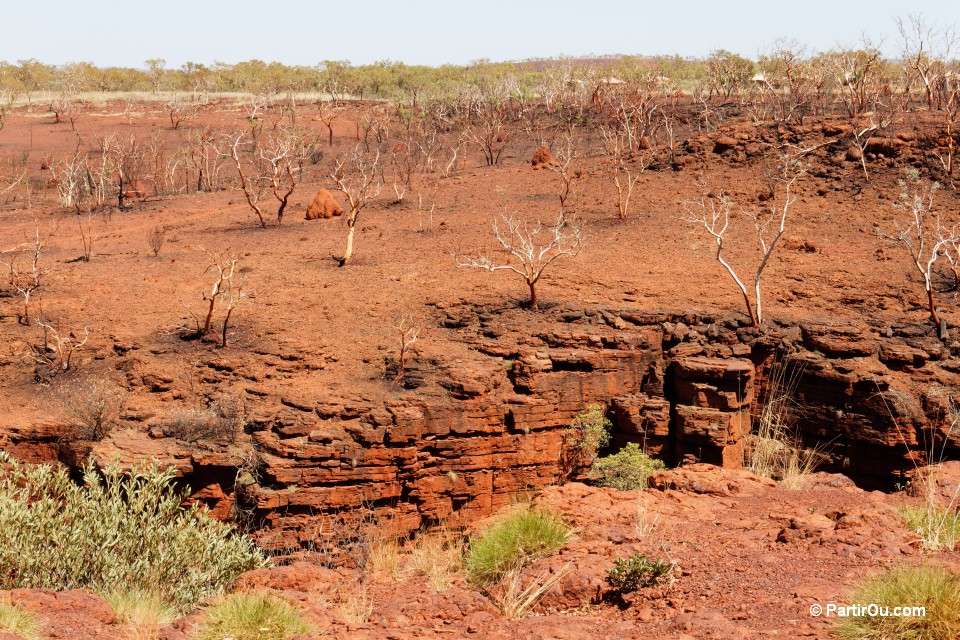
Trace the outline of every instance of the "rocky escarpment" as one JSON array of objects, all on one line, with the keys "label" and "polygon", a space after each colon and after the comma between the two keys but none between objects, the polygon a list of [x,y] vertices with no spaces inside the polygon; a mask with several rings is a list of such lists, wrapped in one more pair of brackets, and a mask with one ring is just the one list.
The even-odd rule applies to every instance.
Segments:
[{"label": "rocky escarpment", "polygon": [[[781,361],[782,378],[791,381],[799,437],[825,451],[824,469],[844,473],[866,487],[890,487],[923,458],[930,442],[956,454],[960,441],[948,428],[948,402],[960,370],[955,345],[944,344],[926,326],[901,324],[821,322],[771,323],[762,330],[744,325],[741,319],[702,313],[639,312],[599,308],[556,307],[541,314],[510,310],[463,308],[438,310],[438,334],[462,347],[448,357],[414,359],[396,392],[385,401],[339,395],[320,389],[258,398],[244,437],[234,443],[187,444],[153,430],[116,432],[92,448],[99,463],[148,456],[171,462],[195,495],[224,517],[237,513],[256,530],[262,544],[279,552],[334,549],[367,519],[406,533],[441,521],[453,524],[474,521],[526,493],[564,479],[564,434],[573,417],[592,403],[602,403],[614,425],[613,449],[632,441],[673,465],[698,461],[730,467],[740,466],[749,433],[771,391],[771,367]],[[29,452],[29,433],[0,435],[0,447]],[[78,451],[60,442],[58,456],[75,464]],[[53,446],[46,435],[39,448]]]}]

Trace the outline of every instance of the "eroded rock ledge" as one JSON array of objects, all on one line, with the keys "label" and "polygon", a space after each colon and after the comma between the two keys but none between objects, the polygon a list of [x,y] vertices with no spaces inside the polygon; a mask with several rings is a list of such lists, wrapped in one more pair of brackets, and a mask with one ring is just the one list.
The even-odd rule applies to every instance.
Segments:
[{"label": "eroded rock ledge", "polygon": [[[401,533],[439,522],[472,522],[528,492],[561,480],[562,437],[572,418],[592,403],[603,403],[614,424],[614,447],[635,441],[671,464],[701,461],[733,468],[741,464],[745,439],[769,394],[771,365],[786,361],[786,378],[794,380],[799,432],[809,446],[820,446],[829,456],[824,470],[839,471],[866,487],[890,487],[921,460],[931,441],[957,454],[960,442],[948,429],[947,402],[960,380],[956,345],[945,345],[925,325],[885,325],[882,321],[777,323],[758,331],[737,318],[697,312],[677,313],[558,307],[537,315],[519,309],[463,308],[439,310],[437,331],[468,347],[456,357],[415,360],[404,379],[405,388],[387,400],[331,398],[326,391],[261,397],[242,441],[205,446],[189,445],[153,432],[120,431],[91,449],[100,464],[152,456],[173,464],[194,493],[224,518],[238,512],[256,529],[262,545],[281,552],[316,547],[319,540],[343,535],[346,520],[375,517]],[[0,446],[35,461],[56,457],[73,465],[90,449],[56,441],[47,426],[0,434]]]}]

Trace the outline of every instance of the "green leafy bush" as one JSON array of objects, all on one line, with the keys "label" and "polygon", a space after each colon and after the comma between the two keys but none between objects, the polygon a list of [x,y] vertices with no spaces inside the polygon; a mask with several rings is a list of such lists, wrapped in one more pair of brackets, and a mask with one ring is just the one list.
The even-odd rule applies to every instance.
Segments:
[{"label": "green leafy bush", "polygon": [[231,526],[216,521],[196,507],[182,508],[183,495],[174,488],[172,472],[154,467],[125,474],[116,468],[107,469],[102,475],[90,465],[83,471],[84,487],[72,481],[65,470],[46,465],[26,466],[0,451],[0,577],[0,589],[23,588],[88,588],[101,592],[138,588],[157,590],[167,601],[182,610],[229,587],[239,573],[266,564],[263,556],[249,539],[236,535]]},{"label": "green leafy bush", "polygon": [[960,577],[943,566],[923,564],[915,566],[900,566],[866,581],[857,590],[852,599],[853,603],[866,607],[871,604],[889,608],[890,613],[896,607],[925,607],[925,616],[864,615],[849,618],[837,629],[837,635],[846,640],[883,640],[895,638],[899,640],[954,640],[960,636]]},{"label": "green leafy bush", "polygon": [[600,486],[609,487],[624,491],[645,488],[650,474],[666,467],[662,461],[651,458],[642,452],[636,443],[628,443],[622,450],[615,454],[598,459],[591,467],[591,474]]},{"label": "green leafy bush", "polygon": [[465,568],[473,581],[480,584],[489,584],[498,580],[512,570],[519,568],[535,559],[547,556],[561,548],[569,538],[572,529],[557,516],[547,511],[528,508],[511,513],[502,518],[471,540],[464,563]]},{"label": "green leafy bush", "polygon": [[619,558],[615,559],[614,565],[608,572],[607,581],[615,591],[622,593],[627,593],[635,591],[640,588],[653,585],[669,577],[674,569],[672,563],[659,559],[651,562],[647,557],[635,552],[629,559]]},{"label": "green leafy bush", "polygon": [[198,640],[222,640],[226,638],[234,640],[283,640],[310,632],[310,627],[305,621],[299,609],[282,599],[265,593],[239,592],[228,596],[208,608],[194,638]]},{"label": "green leafy bush", "polygon": [[611,422],[604,414],[604,407],[598,404],[588,405],[587,410],[575,416],[564,436],[564,457],[563,464],[568,475],[589,467],[595,461],[598,451],[609,443],[610,437]]}]

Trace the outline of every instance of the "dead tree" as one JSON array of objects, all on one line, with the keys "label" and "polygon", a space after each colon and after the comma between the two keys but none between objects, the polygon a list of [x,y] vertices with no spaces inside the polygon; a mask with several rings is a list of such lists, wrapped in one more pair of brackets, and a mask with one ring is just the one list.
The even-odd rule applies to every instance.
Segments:
[{"label": "dead tree", "polygon": [[402,379],[405,373],[408,356],[414,344],[419,341],[420,326],[410,324],[408,316],[402,316],[394,328],[398,338],[398,348],[397,373],[393,382],[397,382]]},{"label": "dead tree", "polygon": [[484,254],[472,256],[457,252],[453,254],[457,266],[483,269],[492,272],[504,270],[514,272],[524,279],[529,291],[529,305],[532,310],[539,310],[539,304],[536,287],[548,266],[563,256],[574,257],[580,253],[584,245],[582,226],[576,221],[567,220],[562,212],[553,225],[548,226],[539,221],[532,225],[514,216],[503,215],[493,221],[493,229],[496,239],[509,256],[508,263],[500,263],[494,257]]},{"label": "dead tree", "polygon": [[229,292],[229,286],[232,281],[238,258],[230,258],[207,251],[207,255],[210,260],[210,264],[205,271],[205,273],[213,271],[214,280],[209,294],[203,293],[203,299],[207,304],[207,311],[201,327],[198,322],[198,334],[202,337],[211,333],[215,311],[220,298]]},{"label": "dead tree", "polygon": [[955,53],[958,41],[954,27],[948,26],[941,30],[926,21],[921,15],[910,15],[906,24],[900,17],[896,20],[903,42],[903,57],[909,69],[922,82],[928,109],[932,111],[942,107],[941,96],[937,90],[942,80],[949,72],[948,62]]},{"label": "dead tree", "polygon": [[[8,271],[8,280],[10,284],[22,299],[22,313],[18,313],[18,323],[28,326],[31,324],[31,302],[35,294],[42,286],[45,276],[50,273],[51,268],[41,266],[40,262],[45,243],[49,236],[41,236],[39,225],[36,225],[34,237],[31,241],[23,243],[13,249],[0,253],[4,258],[0,262]],[[26,255],[26,264],[21,264],[19,259],[22,255]]]},{"label": "dead tree", "polygon": [[90,327],[84,327],[82,336],[72,331],[65,335],[61,333],[60,329],[42,321],[38,320],[38,326],[44,330],[44,346],[41,351],[40,356],[44,365],[52,365],[53,370],[42,378],[48,378],[54,375],[68,372],[72,366],[72,359],[75,353],[87,344],[90,336]]},{"label": "dead tree", "polygon": [[168,102],[164,105],[173,130],[178,130],[181,124],[186,121],[194,118],[199,110],[197,106],[182,98],[178,97]]},{"label": "dead tree", "polygon": [[[628,135],[619,128],[600,127],[606,150],[611,158],[611,174],[617,193],[617,208],[619,219],[624,220],[628,217],[630,201],[632,197],[634,188],[647,165],[647,156],[641,153],[635,155],[628,146]],[[631,164],[630,160],[633,155],[639,160],[635,170]]]},{"label": "dead tree", "polygon": [[328,146],[332,147],[334,139],[333,124],[334,120],[340,115],[333,104],[329,107],[320,106],[318,117],[327,129],[328,133]]},{"label": "dead tree", "polygon": [[565,210],[567,201],[573,193],[573,183],[582,177],[582,170],[571,167],[571,163],[577,154],[576,146],[576,142],[572,134],[568,132],[565,136],[563,144],[557,146],[556,157],[557,162],[554,169],[560,177],[560,187],[559,196],[561,211]]},{"label": "dead tree", "polygon": [[955,226],[949,227],[945,225],[940,214],[934,209],[934,196],[939,187],[938,183],[926,183],[920,179],[919,170],[907,168],[905,178],[898,181],[901,191],[899,196],[900,202],[894,205],[898,210],[906,211],[905,222],[895,221],[893,232],[886,232],[878,227],[877,232],[880,237],[902,247],[907,251],[914,266],[922,278],[927,300],[927,305],[931,320],[937,328],[941,326],[941,319],[937,310],[933,282],[934,269],[940,258],[945,256],[950,249],[960,244],[960,234]]},{"label": "dead tree", "polygon": [[510,141],[511,137],[507,124],[507,116],[505,102],[495,95],[486,98],[475,100],[473,105],[472,122],[464,129],[464,133],[467,138],[475,143],[482,152],[487,166],[499,165],[503,153]]},{"label": "dead tree", "polygon": [[701,227],[717,243],[716,258],[736,284],[743,297],[746,310],[753,326],[760,326],[763,321],[762,290],[762,275],[787,227],[788,214],[796,199],[794,188],[797,182],[805,172],[803,165],[793,157],[785,156],[781,159],[778,174],[775,178],[775,195],[768,208],[757,211],[746,211],[741,209],[741,213],[751,221],[760,252],[760,258],[753,275],[754,302],[752,302],[746,285],[734,268],[724,257],[725,242],[730,226],[733,202],[721,192],[718,196],[683,203],[686,214],[684,220]]},{"label": "dead tree", "polygon": [[284,130],[278,135],[272,137],[259,151],[260,158],[269,168],[269,184],[275,197],[279,203],[276,216],[277,225],[280,226],[290,197],[293,193],[302,177],[304,163],[311,154],[315,145],[298,132],[290,130]]},{"label": "dead tree", "polygon": [[382,189],[383,184],[380,178],[380,164],[381,158],[379,150],[370,153],[361,149],[359,143],[350,154],[338,157],[333,172],[329,175],[336,184],[338,189],[347,198],[349,211],[345,219],[348,227],[346,247],[338,266],[342,267],[349,263],[352,257],[356,224],[360,213],[370,200],[378,196]]},{"label": "dead tree", "polygon": [[265,229],[267,225],[265,216],[260,206],[260,201],[263,191],[263,185],[258,176],[253,178],[248,177],[249,171],[245,171],[243,164],[241,146],[246,144],[247,132],[239,132],[226,137],[226,155],[232,158],[239,176],[242,191],[250,208],[257,217],[260,226]]},{"label": "dead tree", "polygon": [[871,117],[867,123],[855,123],[852,132],[854,145],[857,149],[859,158],[865,177],[869,180],[869,175],[866,163],[866,154],[872,134],[878,130],[887,127],[889,122],[877,122]]}]

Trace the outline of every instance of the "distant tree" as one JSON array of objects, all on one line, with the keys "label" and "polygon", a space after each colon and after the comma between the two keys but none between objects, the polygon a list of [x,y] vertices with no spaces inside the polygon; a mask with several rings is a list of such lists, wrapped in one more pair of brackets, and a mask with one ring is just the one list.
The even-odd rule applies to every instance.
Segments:
[{"label": "distant tree", "polygon": [[710,82],[710,93],[727,98],[740,93],[746,88],[755,71],[754,63],[743,57],[722,49],[714,51],[706,61]]},{"label": "distant tree", "polygon": [[928,107],[931,111],[942,107],[942,94],[938,91],[942,80],[949,71],[948,62],[957,52],[958,40],[955,28],[949,25],[942,28],[930,23],[920,15],[910,15],[906,21],[897,17],[897,24],[902,40],[902,51],[904,60],[913,76],[922,83]]},{"label": "distant tree", "polygon": [[154,59],[149,59],[144,62],[148,68],[150,81],[153,93],[157,93],[160,89],[165,73],[166,60],[159,58],[152,58]]}]

